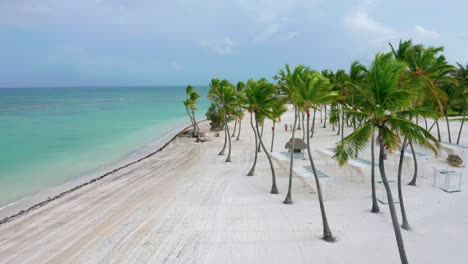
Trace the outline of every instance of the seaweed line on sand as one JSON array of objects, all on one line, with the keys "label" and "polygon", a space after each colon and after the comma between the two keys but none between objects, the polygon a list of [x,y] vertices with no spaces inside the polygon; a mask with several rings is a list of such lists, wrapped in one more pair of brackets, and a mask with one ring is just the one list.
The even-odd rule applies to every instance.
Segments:
[{"label": "seaweed line on sand", "polygon": [[[120,170],[128,167],[139,162],[148,158],[163,150],[164,149],[177,138],[183,134],[186,130],[193,126],[189,125],[181,130],[162,146],[155,151],[135,161],[126,164],[120,167],[114,169],[98,177],[92,179],[84,183],[74,187],[59,194],[53,197],[49,197],[48,199],[38,203],[26,209],[21,210],[17,213],[0,220],[0,225],[10,222],[34,210],[44,206],[49,203],[65,196],[88,185],[98,181]],[[206,121],[206,119],[196,122],[199,123]]]}]

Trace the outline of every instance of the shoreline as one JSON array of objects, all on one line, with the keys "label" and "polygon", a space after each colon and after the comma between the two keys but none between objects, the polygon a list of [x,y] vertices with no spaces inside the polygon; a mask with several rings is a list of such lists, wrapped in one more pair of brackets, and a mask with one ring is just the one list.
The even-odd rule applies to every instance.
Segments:
[{"label": "shoreline", "polygon": [[[34,210],[42,207],[53,201],[63,197],[88,185],[96,182],[120,170],[142,161],[150,157],[163,150],[178,137],[182,135],[182,134],[193,125],[184,125],[186,124],[176,127],[159,139],[154,141],[131,153],[125,158],[108,165],[106,168],[107,172],[101,173],[98,168],[94,171],[100,176],[94,177],[90,177],[92,178],[71,188],[61,192],[58,194],[41,201],[37,203],[33,202],[32,206],[26,206],[26,209],[17,208],[13,210],[17,213],[10,214],[6,213],[7,217],[0,218],[0,225],[10,222]],[[84,175],[83,175],[60,185],[48,188],[35,194],[29,195],[18,200],[0,207],[0,213],[10,207],[14,207],[24,201],[25,203],[30,197],[30,201],[34,201],[33,196],[47,192],[51,188],[59,188],[68,184],[72,184],[77,181],[88,178]],[[155,146],[156,150],[151,148],[151,144],[157,144],[156,142],[160,143]],[[199,124],[208,120],[207,119],[203,119],[196,122]],[[138,156],[136,160],[131,161],[132,156]],[[142,156],[138,157],[139,152]],[[145,152],[150,149],[149,153]],[[169,139],[166,141],[163,139]]]}]

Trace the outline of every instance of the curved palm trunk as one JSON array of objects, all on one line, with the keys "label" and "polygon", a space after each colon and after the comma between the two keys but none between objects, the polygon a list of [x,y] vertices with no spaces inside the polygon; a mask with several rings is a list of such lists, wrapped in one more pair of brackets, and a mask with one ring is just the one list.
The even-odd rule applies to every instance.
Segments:
[{"label": "curved palm trunk", "polygon": [[386,192],[388,203],[390,213],[396,239],[399,252],[400,258],[402,264],[407,264],[408,262],[405,250],[402,236],[398,221],[398,217],[397,216],[393,198],[389,184],[385,173],[384,162],[385,147],[383,137],[384,137],[383,132],[383,127],[379,127],[378,139],[379,145],[379,169],[381,176]]},{"label": "curved palm trunk", "polygon": [[310,138],[313,138],[315,127],[315,121],[316,113],[316,109],[314,108],[313,120],[312,121],[312,126],[310,134]]},{"label": "curved palm trunk", "polygon": [[341,113],[341,142],[343,145],[344,137],[344,122],[345,124],[344,115],[344,106],[342,106]]},{"label": "curved palm trunk", "polygon": [[341,125],[340,114],[339,110],[340,111],[339,107],[337,105],[337,110],[335,110],[339,113],[337,113],[338,117],[337,120],[337,124],[338,130],[336,135],[340,135],[341,131]]},{"label": "curved palm trunk", "polygon": [[257,133],[259,136],[260,145],[265,153],[269,162],[272,174],[272,184],[271,191],[270,193],[274,194],[278,194],[278,189],[276,184],[276,180],[275,173],[272,161],[270,155],[264,145],[262,140],[258,126],[257,118],[255,116],[256,122],[256,129]]},{"label": "curved palm trunk", "polygon": [[257,134],[254,126],[253,121],[252,113],[250,113],[250,122],[252,129],[254,133],[255,140],[254,153],[255,151],[254,162],[252,166],[252,167],[248,173],[247,176],[253,176],[254,174],[257,161],[258,154],[257,150],[258,140]]},{"label": "curved palm trunk", "polygon": [[372,199],[372,207],[371,212],[374,213],[379,213],[380,211],[380,209],[378,205],[376,194],[375,175],[375,138],[374,131],[372,131],[371,146],[371,160],[372,164],[371,165],[371,179]]},{"label": "curved palm trunk", "polygon": [[[261,143],[261,141],[263,136],[263,132],[264,124],[262,124],[261,133],[260,131],[259,137]],[[258,150],[256,151],[261,152],[261,146],[259,143],[258,148]]]},{"label": "curved palm trunk", "polygon": [[225,139],[224,144],[222,150],[217,154],[220,155],[224,155],[224,152],[226,148],[227,144],[227,136],[228,138],[227,131],[227,125],[228,127],[227,122],[225,117],[224,129],[225,135]]},{"label": "curved palm trunk", "polygon": [[[301,113],[302,117],[302,126],[303,130],[302,128],[303,136],[303,140],[305,140],[306,133],[305,129],[304,120],[304,114],[305,116],[304,112]],[[308,134],[307,135],[308,137]]]},{"label": "curved palm trunk", "polygon": [[320,106],[320,123],[323,123],[323,108],[324,107]]},{"label": "curved palm trunk", "polygon": [[293,203],[292,198],[292,180],[293,170],[292,172],[293,165],[293,161],[294,145],[295,139],[294,141],[295,133],[295,127],[298,119],[297,112],[295,112],[294,126],[293,126],[291,142],[290,153],[290,164],[289,173],[288,190],[287,195],[283,203],[287,204],[291,204]]},{"label": "curved palm trunk", "polygon": [[399,160],[398,173],[398,194],[402,218],[402,225],[401,227],[406,230],[410,230],[411,229],[408,222],[405,209],[402,191],[401,184],[402,168],[404,160],[404,155],[406,147],[406,143],[408,140],[405,136],[402,146]]},{"label": "curved palm trunk", "polygon": [[192,110],[192,114],[194,127],[196,130],[197,139],[196,142],[201,142],[200,135],[200,131],[198,125],[198,123],[196,122],[194,110]]},{"label": "curved palm trunk", "polygon": [[[332,125],[332,131],[335,131],[335,122],[333,122]],[[335,108],[332,104],[331,107],[331,114],[332,114]]]},{"label": "curved palm trunk", "polygon": [[[231,138],[229,130],[229,126],[228,125],[226,121],[226,123],[227,139],[229,143],[228,154],[227,158],[226,158],[225,162],[231,162]],[[225,119],[227,120],[226,116]]]},{"label": "curved palm trunk", "polygon": [[231,136],[231,137],[235,137],[235,135],[237,127],[237,118],[235,118],[234,123],[235,124],[234,127],[233,132]]},{"label": "curved palm trunk", "polygon": [[324,121],[323,128],[326,128],[327,120],[327,105],[324,105],[324,113],[325,111],[324,116]]},{"label": "curved palm trunk", "polygon": [[441,142],[441,137],[439,124],[437,119],[435,123],[436,125],[437,131],[438,141]]},{"label": "curved palm trunk", "polygon": [[448,117],[446,111],[445,113],[445,117],[447,128],[448,136],[448,140],[450,144],[451,142],[451,134],[449,122]]},{"label": "curved palm trunk", "polygon": [[465,106],[464,108],[464,112],[461,124],[458,135],[456,144],[458,145],[460,140],[461,134],[464,124],[465,118],[466,118],[466,114],[468,107]]},{"label": "curved palm trunk", "polygon": [[241,129],[242,119],[239,118],[239,128],[237,136],[236,141],[240,139]]},{"label": "curved palm trunk", "polygon": [[194,136],[196,132],[196,129],[194,121],[191,114],[190,113],[189,109],[187,106],[186,109],[187,115],[188,115],[190,120],[193,127],[192,134],[192,136]]},{"label": "curved palm trunk", "polygon": [[277,122],[273,121],[272,134],[271,148],[270,152],[273,152],[274,139],[275,133],[275,123]]},{"label": "curved palm trunk", "polygon": [[[324,205],[322,192],[319,179],[317,175],[315,166],[313,160],[310,148],[310,139],[311,138],[307,137],[307,149],[310,162],[313,172],[316,184],[317,193],[321,212],[323,228],[323,235],[322,239],[328,242],[334,242],[335,240],[330,229],[328,222]],[[310,120],[310,113],[308,109],[307,111],[307,131],[309,134]]]},{"label": "curved palm trunk", "polygon": [[[301,112],[300,114],[299,110],[296,109],[296,110],[298,114],[299,122],[298,123],[298,127],[295,129],[300,130],[301,130]],[[303,116],[302,119],[303,121]]]},{"label": "curved palm trunk", "polygon": [[418,173],[418,166],[417,159],[413,144],[412,145],[412,140],[408,140],[409,142],[410,147],[412,152],[413,161],[414,165],[414,174],[412,179],[408,185],[416,186],[417,177]]}]

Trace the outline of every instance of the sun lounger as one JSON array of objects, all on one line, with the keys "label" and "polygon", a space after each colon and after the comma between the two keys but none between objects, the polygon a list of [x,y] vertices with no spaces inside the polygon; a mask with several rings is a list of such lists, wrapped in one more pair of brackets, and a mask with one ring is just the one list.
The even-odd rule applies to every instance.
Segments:
[{"label": "sun lounger", "polygon": [[[298,166],[300,167],[295,167],[294,166],[293,171],[298,178],[306,185],[310,187],[315,194],[316,190],[316,186],[315,179],[311,166]],[[324,199],[326,199],[327,182],[332,179],[333,179],[325,173],[317,169],[316,168],[316,172],[319,179],[322,192]]]}]

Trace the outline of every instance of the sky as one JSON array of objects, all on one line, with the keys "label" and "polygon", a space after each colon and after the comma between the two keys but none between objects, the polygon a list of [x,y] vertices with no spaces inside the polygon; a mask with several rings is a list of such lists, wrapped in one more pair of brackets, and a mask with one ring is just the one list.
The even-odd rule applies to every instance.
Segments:
[{"label": "sky", "polygon": [[468,27],[466,23],[467,0],[432,1],[428,0],[391,0],[350,0],[346,1],[330,0],[167,0],[0,0],[0,87],[122,86],[169,85],[208,85],[212,78],[227,79],[234,83],[252,78],[272,78],[287,63],[294,66],[302,63],[316,70],[329,69],[347,69],[355,59],[369,66],[376,51],[389,51],[389,42],[397,44],[400,39],[411,39],[416,43],[445,47],[444,55],[450,63],[468,64]]}]

